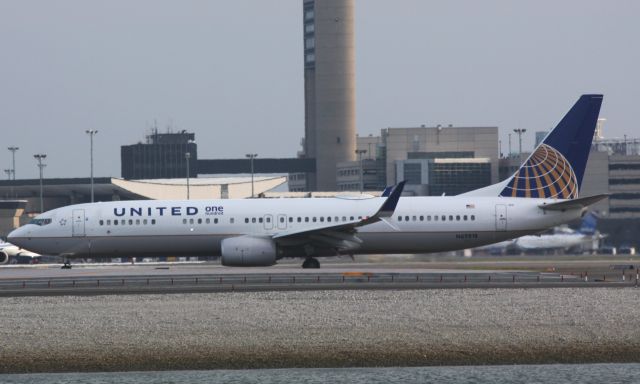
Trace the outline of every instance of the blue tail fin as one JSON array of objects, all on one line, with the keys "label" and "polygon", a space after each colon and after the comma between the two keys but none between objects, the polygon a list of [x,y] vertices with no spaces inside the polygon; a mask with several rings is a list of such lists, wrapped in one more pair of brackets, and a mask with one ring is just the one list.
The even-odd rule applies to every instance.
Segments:
[{"label": "blue tail fin", "polygon": [[582,95],[571,109],[560,122],[547,136],[515,174],[509,180],[499,196],[514,197],[549,198],[570,199],[577,198],[582,181],[603,97],[602,95]]},{"label": "blue tail fin", "polygon": [[595,233],[596,229],[597,222],[597,218],[595,214],[591,212],[588,212],[583,218],[579,232],[586,235],[592,235]]}]

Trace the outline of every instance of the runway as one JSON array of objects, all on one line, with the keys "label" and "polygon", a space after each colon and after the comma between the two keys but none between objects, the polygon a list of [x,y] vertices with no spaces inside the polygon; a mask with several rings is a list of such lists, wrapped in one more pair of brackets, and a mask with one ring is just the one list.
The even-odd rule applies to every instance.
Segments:
[{"label": "runway", "polygon": [[376,263],[338,261],[331,263],[323,263],[323,269],[303,269],[291,262],[269,267],[227,268],[215,263],[97,264],[76,264],[72,270],[60,269],[60,265],[45,265],[22,267],[0,267],[0,296],[84,295],[156,293],[170,293],[251,291],[378,289],[500,288],[523,288],[636,286],[637,282],[637,268],[624,260],[557,260],[551,264],[546,260],[457,260],[452,261]]}]

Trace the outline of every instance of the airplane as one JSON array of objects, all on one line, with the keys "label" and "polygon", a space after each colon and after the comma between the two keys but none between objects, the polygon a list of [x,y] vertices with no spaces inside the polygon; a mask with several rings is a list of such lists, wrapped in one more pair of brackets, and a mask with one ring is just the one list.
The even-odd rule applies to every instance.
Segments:
[{"label": "airplane", "polygon": [[528,235],[515,239],[514,246],[523,251],[540,250],[556,250],[554,249],[568,250],[586,243],[604,238],[604,236],[596,232],[596,224],[597,220],[595,214],[590,212],[585,215],[580,228],[576,231],[566,227],[560,227],[554,228],[553,233],[537,235]]},{"label": "airplane", "polygon": [[581,226],[578,230],[574,230],[563,225],[551,229],[551,233],[546,232],[541,234],[523,236],[518,238],[484,246],[474,248],[474,251],[487,252],[493,254],[502,254],[506,252],[517,252],[563,250],[569,250],[587,243],[599,240],[605,237],[596,231],[597,217],[592,211],[583,216]]},{"label": "airplane", "polygon": [[0,241],[0,265],[11,264],[35,264],[39,263],[41,255],[21,248],[13,244],[2,241]]},{"label": "airplane", "polygon": [[80,204],[54,209],[36,216],[31,222],[11,232],[8,237],[11,242],[37,252],[73,258],[172,256],[220,256],[223,266],[272,266],[281,258],[304,258],[302,268],[320,268],[319,257],[341,255],[374,254],[425,253],[465,249],[540,232],[581,217],[588,206],[606,197],[602,195],[578,197],[603,95],[582,95],[556,127],[552,130],[513,176],[499,183],[455,196],[401,197],[404,181],[385,191],[385,196],[283,199],[167,200],[118,201]]}]

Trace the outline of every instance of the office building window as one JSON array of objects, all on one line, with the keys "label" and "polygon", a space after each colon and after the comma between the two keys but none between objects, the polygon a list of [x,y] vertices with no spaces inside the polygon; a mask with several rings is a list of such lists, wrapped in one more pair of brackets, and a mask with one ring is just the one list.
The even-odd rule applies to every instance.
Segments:
[{"label": "office building window", "polygon": [[422,184],[422,176],[421,178],[422,167],[420,163],[404,163],[404,179],[407,180],[407,184],[412,185],[418,185]]},{"label": "office building window", "polygon": [[315,15],[314,14],[314,10],[312,9],[310,9],[305,11],[304,18],[306,20],[313,20]]},{"label": "office building window", "polygon": [[311,49],[315,48],[315,38],[311,37],[305,39],[305,49]]}]

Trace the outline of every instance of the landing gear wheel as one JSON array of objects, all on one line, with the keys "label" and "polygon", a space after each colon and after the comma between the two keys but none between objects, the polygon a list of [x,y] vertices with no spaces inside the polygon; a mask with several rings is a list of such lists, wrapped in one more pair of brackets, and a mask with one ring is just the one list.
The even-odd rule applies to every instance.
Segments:
[{"label": "landing gear wheel", "polygon": [[318,260],[312,257],[307,257],[303,263],[302,266],[303,269],[310,268],[318,269],[320,268],[320,264]]},{"label": "landing gear wheel", "polygon": [[61,269],[72,269],[72,266],[69,260],[65,260],[63,266],[62,264]]}]

